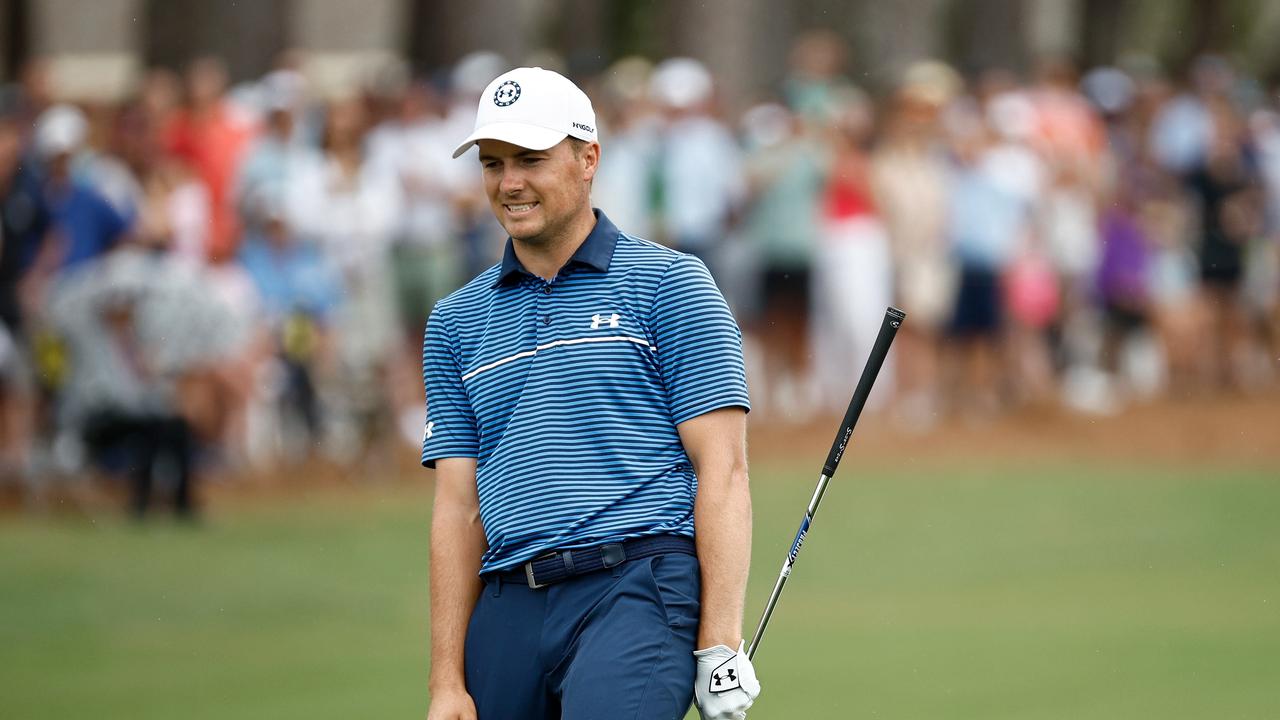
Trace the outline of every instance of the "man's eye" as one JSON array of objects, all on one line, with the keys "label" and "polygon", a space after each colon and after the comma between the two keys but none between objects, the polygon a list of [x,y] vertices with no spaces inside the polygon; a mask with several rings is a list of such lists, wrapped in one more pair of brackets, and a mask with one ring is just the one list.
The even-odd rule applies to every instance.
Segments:
[{"label": "man's eye", "polygon": [[487,161],[482,163],[482,167],[487,170],[493,170],[499,167],[500,163],[496,161]]},{"label": "man's eye", "polygon": [[524,165],[532,165],[537,164],[543,161],[543,158],[533,157],[523,158]]}]

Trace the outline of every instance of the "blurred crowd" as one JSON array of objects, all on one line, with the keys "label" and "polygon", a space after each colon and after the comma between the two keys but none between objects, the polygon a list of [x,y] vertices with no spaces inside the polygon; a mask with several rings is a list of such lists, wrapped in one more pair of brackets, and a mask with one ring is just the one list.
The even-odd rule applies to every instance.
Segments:
[{"label": "blurred crowd", "polygon": [[[1275,382],[1280,340],[1280,110],[1274,97],[1219,57],[1200,57],[1182,78],[1142,60],[1081,72],[1063,60],[1046,60],[1024,75],[997,68],[967,79],[937,60],[916,63],[875,96],[851,82],[844,44],[833,35],[815,32],[795,43],[787,77],[772,95],[736,114],[710,71],[693,59],[625,59],[581,81],[595,101],[604,152],[592,199],[623,231],[696,254],[710,267],[744,329],[753,399],[759,417],[794,422],[843,409],[889,303],[908,315],[874,397],[903,428],[921,432],[950,417],[983,419],[1020,406],[1056,404],[1101,414],[1155,396],[1251,391]],[[449,159],[454,145],[471,130],[478,95],[510,62],[492,53],[475,53],[448,68],[417,76],[396,64],[334,97],[318,98],[291,54],[260,79],[232,86],[218,58],[199,58],[182,74],[154,68],[122,104],[83,106],[55,102],[43,63],[31,61],[0,101],[0,476],[35,493],[49,480],[99,469],[130,479],[131,508],[140,515],[161,495],[185,516],[195,513],[191,479],[205,467],[286,469],[312,457],[361,468],[421,439],[423,413],[419,358],[424,321],[434,303],[499,258],[505,236],[489,214],[475,161]]]}]

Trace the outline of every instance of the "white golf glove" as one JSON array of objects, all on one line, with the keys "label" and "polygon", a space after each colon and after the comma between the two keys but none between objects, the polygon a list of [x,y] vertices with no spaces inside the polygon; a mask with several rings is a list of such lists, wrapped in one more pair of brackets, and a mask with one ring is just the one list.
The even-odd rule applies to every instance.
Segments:
[{"label": "white golf glove", "polygon": [[760,692],[761,687],[751,662],[744,649],[745,644],[741,643],[736,653],[724,644],[693,652],[697,663],[695,694],[695,703],[703,720],[746,720],[746,712]]}]

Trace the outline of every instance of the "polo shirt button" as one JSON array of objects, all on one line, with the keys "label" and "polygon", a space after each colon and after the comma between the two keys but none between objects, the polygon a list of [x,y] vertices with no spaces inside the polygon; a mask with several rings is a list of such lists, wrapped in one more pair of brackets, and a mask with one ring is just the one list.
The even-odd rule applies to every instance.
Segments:
[{"label": "polo shirt button", "polygon": [[551,316],[547,315],[543,317],[543,324],[548,326],[551,322]]},{"label": "polo shirt button", "polygon": [[549,284],[544,286],[543,290],[544,294],[551,294],[552,290],[551,285]]}]

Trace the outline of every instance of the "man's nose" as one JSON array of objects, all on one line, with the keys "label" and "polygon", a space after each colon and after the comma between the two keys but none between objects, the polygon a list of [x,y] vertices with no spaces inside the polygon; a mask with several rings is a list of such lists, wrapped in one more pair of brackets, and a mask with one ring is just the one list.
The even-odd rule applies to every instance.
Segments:
[{"label": "man's nose", "polygon": [[508,167],[503,170],[499,185],[499,190],[505,194],[512,194],[521,190],[524,186],[524,181],[523,176],[519,169],[514,167]]}]

